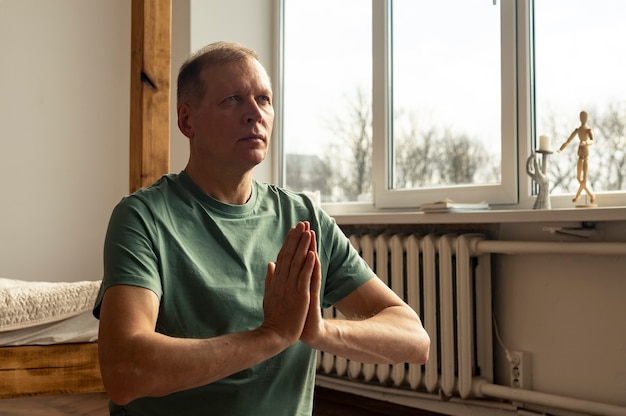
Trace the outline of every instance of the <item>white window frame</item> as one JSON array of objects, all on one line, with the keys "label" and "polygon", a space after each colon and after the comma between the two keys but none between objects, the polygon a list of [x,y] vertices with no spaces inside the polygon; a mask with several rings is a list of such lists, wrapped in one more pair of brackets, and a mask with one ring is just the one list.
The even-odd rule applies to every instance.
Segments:
[{"label": "white window frame", "polygon": [[496,185],[477,185],[449,186],[438,188],[399,190],[391,189],[391,121],[389,93],[391,83],[390,53],[390,0],[385,0],[374,1],[373,42],[374,63],[373,74],[374,81],[373,98],[373,164],[374,204],[376,208],[408,208],[418,206],[422,203],[440,200],[446,197],[461,201],[487,201],[491,204],[514,204],[518,202],[517,179],[517,125],[515,117],[517,104],[516,77],[516,47],[515,2],[511,0],[501,2],[501,16],[502,98],[501,183]]},{"label": "white window frame", "polygon": [[[322,203],[323,207],[330,215],[346,215],[380,211],[391,212],[417,208],[421,203],[436,201],[447,197],[461,201],[488,201],[493,209],[531,209],[535,200],[532,180],[526,173],[526,162],[536,145],[533,111],[534,95],[532,77],[532,14],[533,0],[499,0],[501,5],[502,119],[501,166],[501,183],[496,185],[470,185],[408,190],[391,190],[390,130],[391,114],[390,80],[391,70],[389,57],[390,47],[390,0],[372,0],[373,14],[373,148],[372,164],[373,203],[352,202],[346,203]],[[280,114],[283,64],[283,0],[277,0],[278,22],[276,35],[278,64],[277,69],[278,114]],[[279,144],[275,147],[277,160],[276,167],[278,181],[282,184],[284,176],[282,136],[282,125],[275,126]],[[616,192],[602,196],[604,206],[622,206],[626,201],[626,193]],[[551,196],[553,208],[571,207],[571,195]]]}]

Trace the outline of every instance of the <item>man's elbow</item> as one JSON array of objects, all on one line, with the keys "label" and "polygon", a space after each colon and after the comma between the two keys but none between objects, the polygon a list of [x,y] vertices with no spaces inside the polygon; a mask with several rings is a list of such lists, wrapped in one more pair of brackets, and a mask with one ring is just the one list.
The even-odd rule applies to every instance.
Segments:
[{"label": "man's elbow", "polygon": [[140,397],[140,395],[137,391],[137,386],[128,375],[124,372],[107,371],[104,369],[101,370],[102,376],[103,384],[108,395],[112,402],[120,406],[123,406]]},{"label": "man's elbow", "polygon": [[151,378],[134,360],[123,360],[118,357],[111,360],[103,360],[101,356],[100,364],[100,368],[103,384],[108,395],[112,402],[120,406],[123,406],[137,399],[151,395],[153,387],[150,382]]},{"label": "man's elbow", "polygon": [[113,388],[105,384],[105,389],[110,400],[114,403],[119,406],[124,406],[132,402],[135,398],[130,395],[122,389]]},{"label": "man's elbow", "polygon": [[412,347],[409,363],[413,364],[422,365],[428,361],[430,349],[430,338],[427,332],[422,328],[416,338],[412,344],[413,348]]},{"label": "man's elbow", "polygon": [[426,332],[427,331],[423,331],[422,340],[421,339],[419,350],[416,355],[419,364],[421,365],[425,364],[428,360],[430,351],[430,338]]}]

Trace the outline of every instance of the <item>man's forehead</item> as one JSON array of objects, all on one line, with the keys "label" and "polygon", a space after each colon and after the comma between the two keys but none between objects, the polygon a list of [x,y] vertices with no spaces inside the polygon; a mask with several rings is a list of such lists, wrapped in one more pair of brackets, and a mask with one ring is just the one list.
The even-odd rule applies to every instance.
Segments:
[{"label": "man's forehead", "polygon": [[244,88],[265,88],[271,90],[271,81],[263,65],[253,58],[242,60],[216,64],[206,68],[201,73],[207,88],[217,90],[221,89]]}]

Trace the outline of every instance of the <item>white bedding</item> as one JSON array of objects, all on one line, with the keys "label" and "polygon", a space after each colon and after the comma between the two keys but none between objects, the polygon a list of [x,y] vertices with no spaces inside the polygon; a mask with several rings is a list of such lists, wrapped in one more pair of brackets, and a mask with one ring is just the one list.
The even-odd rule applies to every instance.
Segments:
[{"label": "white bedding", "polygon": [[86,313],[91,313],[100,285],[101,281],[61,282],[32,282],[0,278],[0,332],[13,331],[20,329],[29,328],[61,321]]},{"label": "white bedding", "polygon": [[40,345],[46,345],[70,343],[92,342],[96,342],[98,338],[98,320],[88,311],[76,316],[56,322],[48,323],[10,331],[0,332],[0,347],[5,346]]}]

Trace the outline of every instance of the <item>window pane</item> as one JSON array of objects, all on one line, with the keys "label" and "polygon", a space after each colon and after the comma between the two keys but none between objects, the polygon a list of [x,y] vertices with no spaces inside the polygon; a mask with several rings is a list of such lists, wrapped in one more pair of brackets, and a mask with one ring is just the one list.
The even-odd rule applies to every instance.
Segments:
[{"label": "window pane", "polygon": [[284,0],[284,87],[283,120],[284,186],[296,190],[320,191],[322,202],[371,201],[371,152],[372,28],[371,2],[360,0],[317,0],[313,2],[298,0]]},{"label": "window pane", "polygon": [[[587,184],[593,193],[626,189],[626,84],[623,77],[626,72],[626,24],[626,3],[622,0],[535,0],[534,21],[536,125],[536,134],[550,136],[553,149],[557,150],[581,123],[579,115],[583,110],[588,112],[588,125],[592,130],[596,142],[589,148]],[[550,177],[553,188],[552,194],[574,194],[578,191],[577,170],[579,138],[575,137],[562,152],[554,154],[550,159]]]},{"label": "window pane", "polygon": [[448,186],[499,184],[501,176],[501,101],[500,6],[489,0],[394,0],[392,12],[393,88],[393,156],[392,187],[396,189],[409,189]]}]

